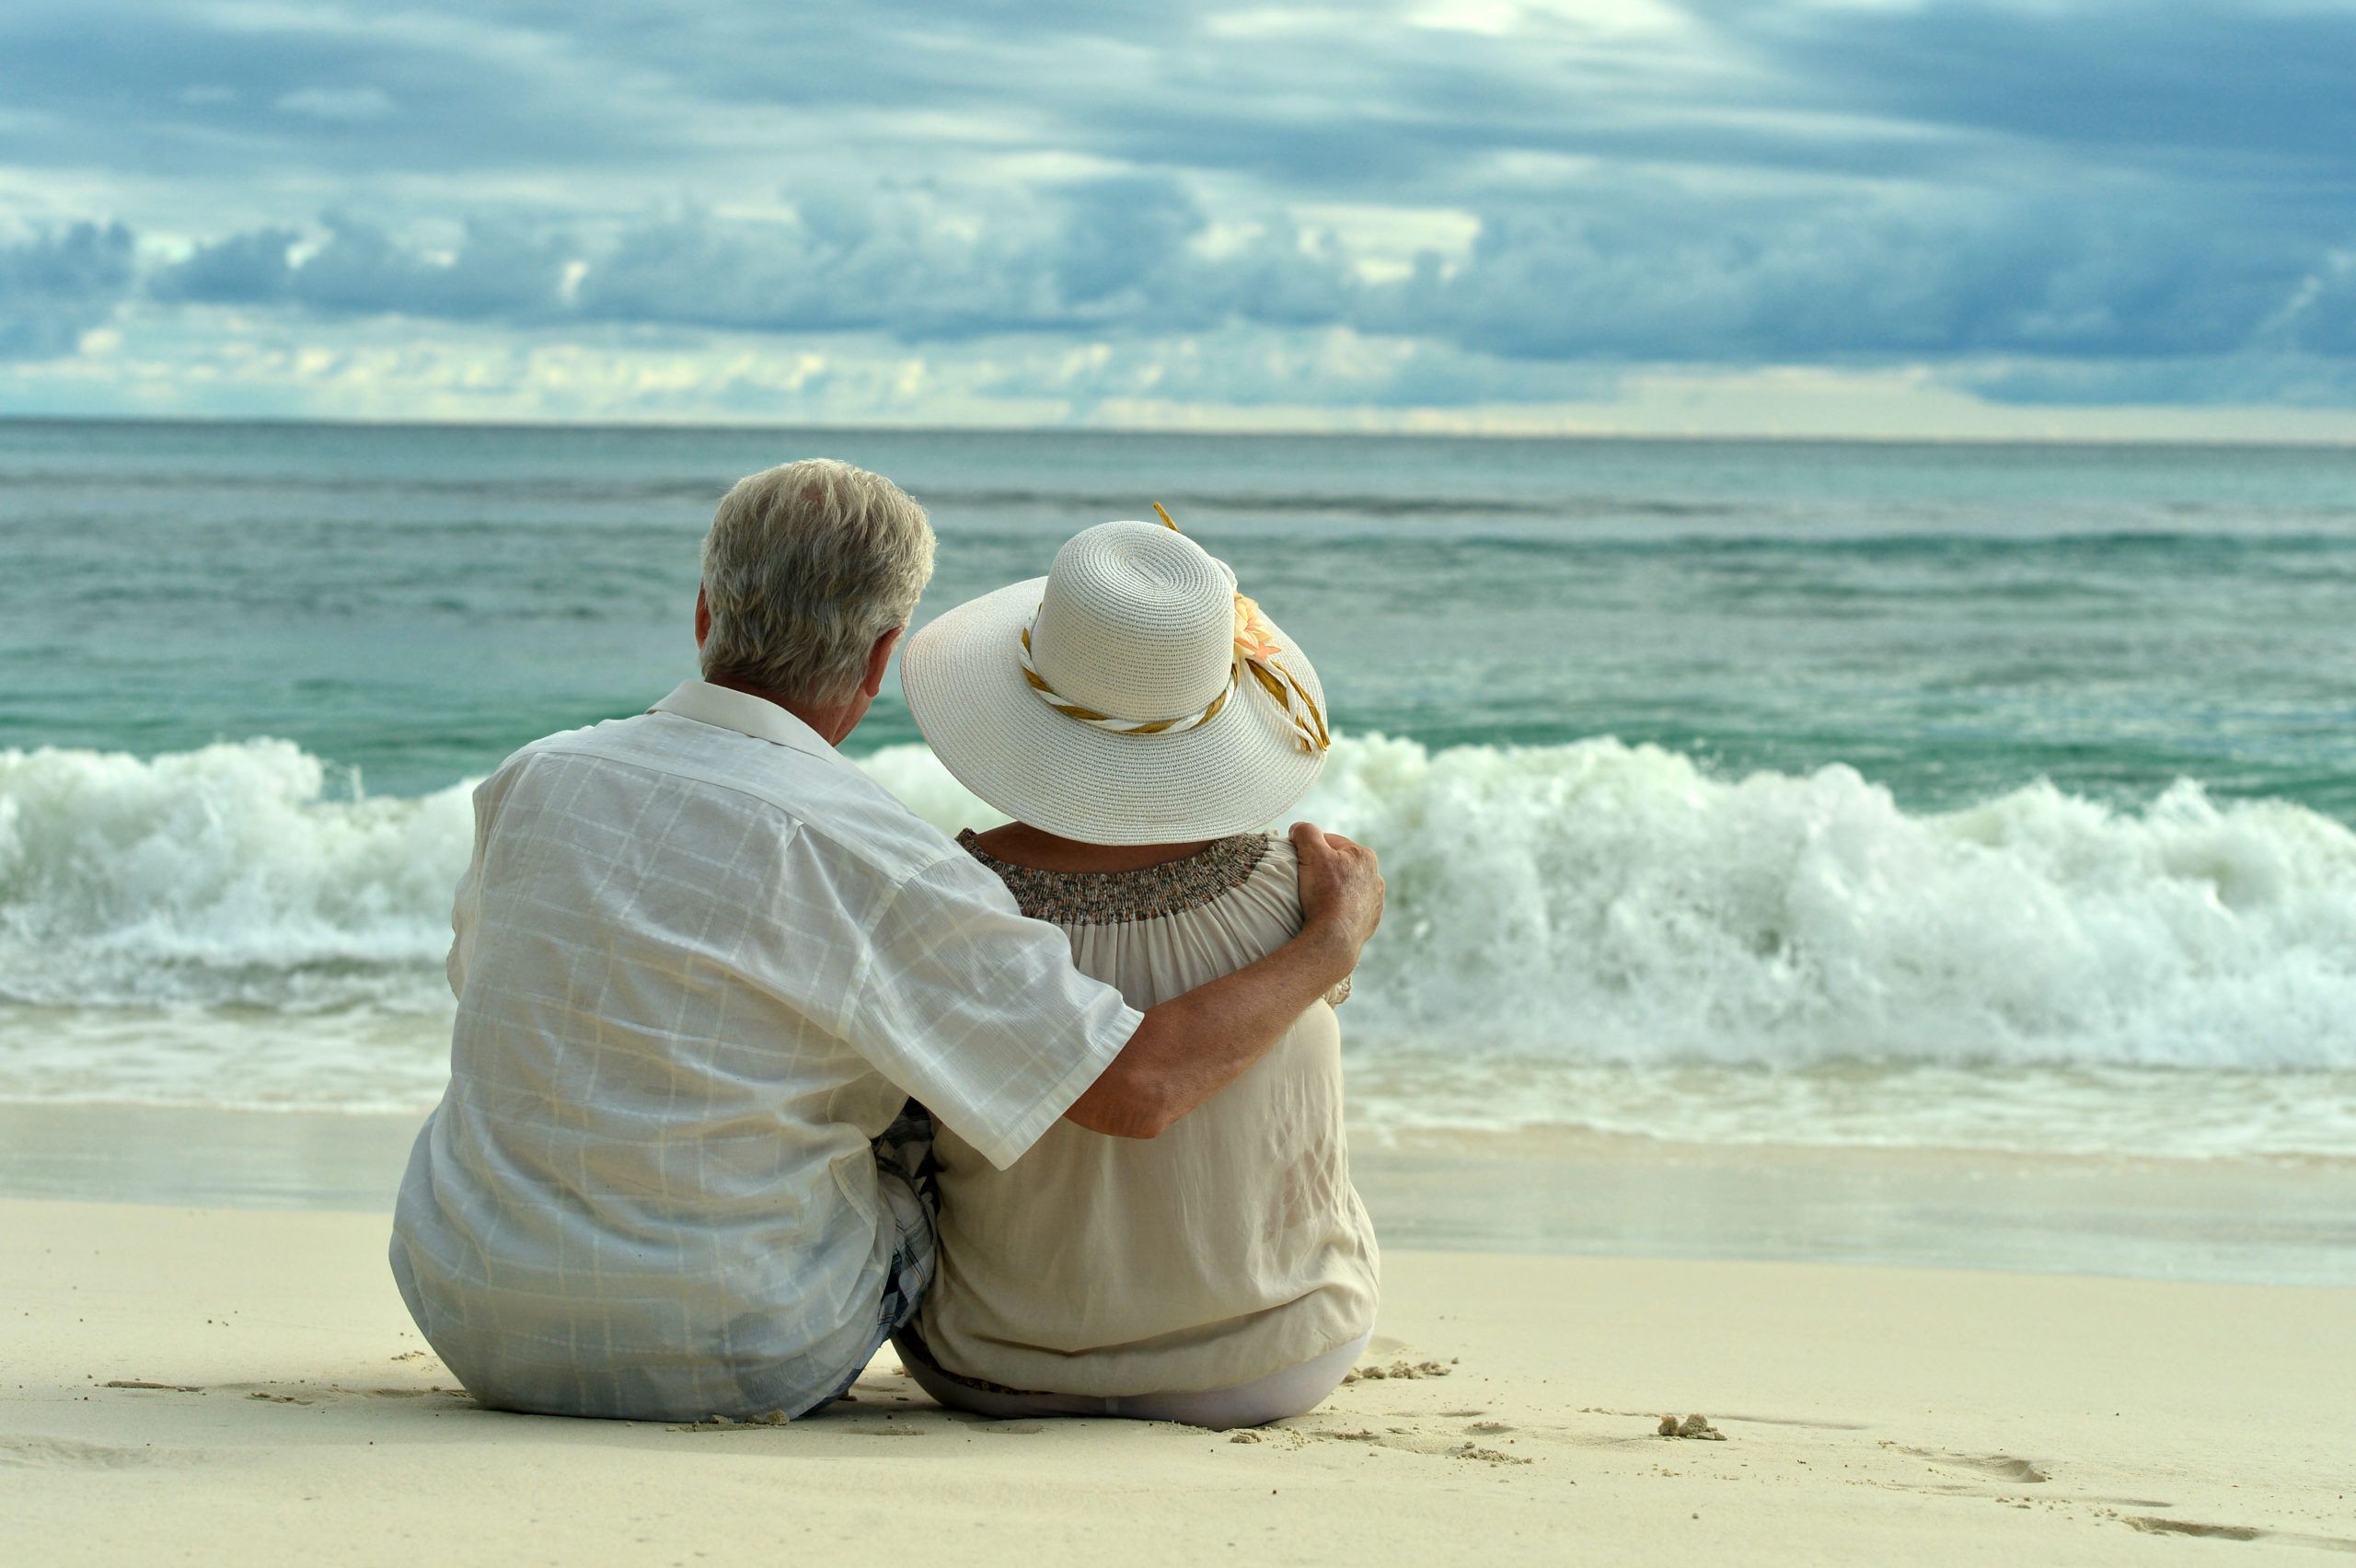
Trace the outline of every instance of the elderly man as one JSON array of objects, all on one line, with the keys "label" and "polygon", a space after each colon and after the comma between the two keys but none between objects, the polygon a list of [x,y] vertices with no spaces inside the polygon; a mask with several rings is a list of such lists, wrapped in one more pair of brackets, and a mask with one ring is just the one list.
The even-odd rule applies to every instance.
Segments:
[{"label": "elderly man", "polygon": [[903,1107],[911,1097],[1003,1168],[1062,1117],[1103,1134],[1151,1138],[1245,1070],[1306,1007],[1348,974],[1380,916],[1383,886],[1368,850],[1297,826],[1305,926],[1299,939],[1258,963],[1141,1014],[1077,971],[1057,929],[1022,918],[999,879],[899,804],[834,750],[864,717],[931,569],[934,539],[922,510],[887,480],[838,463],[809,460],[748,477],[723,499],[706,540],[695,624],[702,672],[644,714],[548,737],[519,751],[477,790],[474,855],[456,896],[449,974],[457,1001],[449,1089],[417,1140],[397,1207],[390,1263],[414,1320],[459,1380],[483,1403],[524,1411],[655,1419],[805,1413],[837,1397],[918,1304],[932,1272],[932,1221]]}]

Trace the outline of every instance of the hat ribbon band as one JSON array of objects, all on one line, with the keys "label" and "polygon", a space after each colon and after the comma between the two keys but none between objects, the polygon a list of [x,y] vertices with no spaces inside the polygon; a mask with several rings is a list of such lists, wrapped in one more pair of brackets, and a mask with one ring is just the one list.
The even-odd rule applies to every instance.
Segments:
[{"label": "hat ribbon band", "polygon": [[1324,719],[1317,705],[1296,677],[1272,656],[1265,658],[1244,655],[1239,657],[1239,665],[1250,672],[1259,685],[1283,707],[1294,728],[1296,742],[1305,753],[1313,754],[1330,749],[1332,742]]},{"label": "hat ribbon band", "polygon": [[1294,740],[1303,752],[1312,754],[1329,749],[1332,740],[1318,707],[1295,677],[1274,659],[1238,653],[1228,683],[1198,714],[1168,720],[1135,721],[1101,713],[1062,698],[1038,672],[1033,661],[1030,627],[1025,626],[1020,633],[1021,664],[1027,686],[1043,703],[1068,718],[1110,732],[1142,735],[1180,733],[1201,727],[1218,716],[1235,694],[1243,673],[1248,670],[1259,686],[1284,708],[1294,727]]}]

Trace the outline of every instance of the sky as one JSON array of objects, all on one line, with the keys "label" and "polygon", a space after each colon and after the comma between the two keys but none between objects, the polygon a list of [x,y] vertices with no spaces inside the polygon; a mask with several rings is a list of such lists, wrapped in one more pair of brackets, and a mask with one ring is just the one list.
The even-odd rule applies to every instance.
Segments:
[{"label": "sky", "polygon": [[2356,5],[2237,0],[1443,0],[1304,6],[1116,0],[615,6],[590,0],[473,0],[462,6],[266,0],[6,0],[0,7],[0,414],[1742,434],[2356,441]]}]

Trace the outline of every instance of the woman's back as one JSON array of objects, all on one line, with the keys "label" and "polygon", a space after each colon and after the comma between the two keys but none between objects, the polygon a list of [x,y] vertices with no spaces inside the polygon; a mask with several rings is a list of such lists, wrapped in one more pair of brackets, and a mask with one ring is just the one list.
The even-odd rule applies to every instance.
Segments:
[{"label": "woman's back", "polygon": [[[940,1266],[918,1322],[933,1361],[957,1378],[1014,1389],[1109,1396],[1234,1387],[1299,1365],[1364,1336],[1373,1322],[1378,1260],[1371,1225],[1348,1179],[1337,1021],[1331,1007],[1314,1004],[1266,1056],[1212,1100],[1153,1140],[1111,1138],[1061,1123],[1005,1172],[944,1130],[935,1149],[941,1167]],[[1249,964],[1290,939],[1301,924],[1293,851],[1286,839],[1253,834],[1219,840],[1188,858],[1137,871],[1043,872],[995,859],[967,834],[962,841],[1008,883],[1024,912],[1065,929],[1080,970],[1114,985],[1140,1009]]]}]

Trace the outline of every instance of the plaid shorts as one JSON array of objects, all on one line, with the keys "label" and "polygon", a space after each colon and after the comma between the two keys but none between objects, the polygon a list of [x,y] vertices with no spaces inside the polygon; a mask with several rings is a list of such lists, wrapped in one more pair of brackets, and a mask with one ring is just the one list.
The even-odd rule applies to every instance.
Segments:
[{"label": "plaid shorts", "polygon": [[890,1127],[873,1142],[880,1193],[897,1228],[876,1316],[872,1343],[815,1410],[847,1394],[875,1353],[902,1327],[914,1319],[935,1273],[939,1166],[932,1154],[933,1127],[928,1110],[911,1099]]}]

